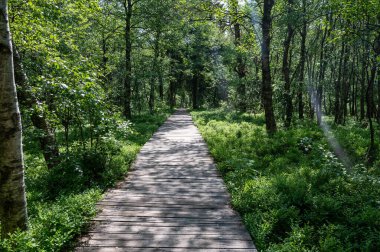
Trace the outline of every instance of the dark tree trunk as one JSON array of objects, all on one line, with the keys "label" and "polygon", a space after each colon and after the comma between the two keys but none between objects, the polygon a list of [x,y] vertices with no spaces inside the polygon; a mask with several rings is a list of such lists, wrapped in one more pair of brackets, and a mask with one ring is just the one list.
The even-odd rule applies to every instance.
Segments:
[{"label": "dark tree trunk", "polygon": [[264,0],[264,10],[262,22],[262,37],[263,39],[261,48],[262,50],[262,102],[264,107],[266,123],[266,129],[269,134],[274,134],[277,130],[273,107],[272,88],[271,72],[270,65],[270,49],[271,35],[270,35],[272,23],[271,11],[274,4],[274,0]]},{"label": "dark tree trunk", "polygon": [[363,56],[362,70],[360,84],[360,120],[363,121],[365,117],[365,110],[366,94],[366,90],[365,86],[367,69],[367,61],[365,56]]},{"label": "dark tree trunk", "polygon": [[246,92],[246,88],[245,84],[244,79],[246,76],[246,66],[242,55],[238,48],[241,44],[241,31],[240,24],[238,18],[239,13],[238,12],[238,1],[234,0],[231,5],[232,10],[230,10],[234,12],[233,22],[234,32],[234,39],[235,45],[237,48],[237,56],[236,61],[237,59],[235,70],[238,76],[239,80],[237,88],[237,106],[239,111],[244,112],[247,110]]},{"label": "dark tree trunk", "polygon": [[164,100],[164,87],[163,74],[162,70],[160,66],[158,66],[158,76],[159,92],[159,96],[162,103]]},{"label": "dark tree trunk", "polygon": [[18,95],[19,101],[22,106],[31,110],[31,119],[33,126],[42,132],[38,138],[39,140],[41,150],[48,168],[51,169],[59,163],[59,151],[57,143],[55,138],[54,131],[48,121],[45,114],[42,112],[42,108],[40,108],[40,103],[35,96],[32,91],[27,78],[26,74],[25,74],[20,56],[15,46],[13,55],[14,65],[15,82],[18,87]]},{"label": "dark tree trunk", "polygon": [[351,81],[352,85],[351,102],[351,116],[357,118],[357,100],[358,84],[357,86],[358,79],[357,75],[356,66],[359,65],[358,55],[357,54],[357,50],[355,50],[355,54],[356,54],[354,58],[351,70],[352,76]]},{"label": "dark tree trunk", "polygon": [[[377,65],[377,74],[378,92],[378,102],[377,119],[378,123],[380,124],[380,69]],[[373,44],[373,48],[375,55],[375,59],[377,59],[380,55],[380,33],[378,33],[378,35],[375,39]],[[378,23],[380,23],[380,15],[377,16],[378,20]]]},{"label": "dark tree trunk", "polygon": [[103,75],[104,79],[106,79],[107,71],[107,67],[108,59],[107,54],[108,50],[107,45],[107,39],[103,33],[102,36],[102,61],[101,66],[103,71]]},{"label": "dark tree trunk", "polygon": [[[162,64],[162,60],[161,62],[162,57],[160,57],[160,43],[159,45],[160,39],[160,33],[162,32],[159,32],[157,36],[157,41],[155,47],[155,57],[157,57],[156,62],[156,72],[158,76],[159,98],[160,96],[160,98],[161,103],[164,99],[164,86],[162,68],[161,70]],[[157,56],[156,54],[157,51]]]},{"label": "dark tree trunk", "polygon": [[[305,17],[303,17],[302,29],[301,34],[301,40],[300,61],[300,68],[299,79],[298,100],[298,105],[299,119],[304,119],[304,103],[303,99],[304,83],[304,73],[305,69],[306,53],[306,47],[307,27],[307,22]],[[305,14],[306,12],[306,0],[302,0],[302,6]]]},{"label": "dark tree trunk", "polygon": [[347,113],[347,107],[349,92],[349,86],[348,65],[349,55],[349,51],[347,48],[344,55],[343,70],[342,82],[341,99],[341,110],[340,108],[341,114],[341,123],[344,124],[345,124]]},{"label": "dark tree trunk", "polygon": [[163,97],[163,87],[162,76],[160,79],[159,62],[158,64],[159,56],[159,44],[161,32],[157,31],[155,36],[154,49],[154,56],[152,64],[152,68],[150,81],[150,85],[149,106],[149,110],[151,114],[154,112],[155,106],[155,87],[156,79],[157,75],[159,78],[159,88],[160,98],[162,99],[164,98],[160,96],[162,95]]},{"label": "dark tree trunk", "polygon": [[171,59],[170,64],[170,78],[168,94],[168,103],[171,109],[173,109],[176,105],[177,83],[181,83],[183,81],[182,72],[181,74],[178,68],[177,70],[177,64],[180,60],[180,58],[177,54],[177,53],[172,51],[168,51],[167,53],[169,58]]},{"label": "dark tree trunk", "polygon": [[153,114],[154,113],[155,101],[155,87],[154,83],[155,85],[154,77],[151,77],[150,83],[149,100],[148,104],[149,106],[149,110],[150,114]]},{"label": "dark tree trunk", "polygon": [[334,107],[335,117],[334,122],[337,124],[342,124],[342,112],[341,99],[342,95],[341,94],[342,90],[342,86],[343,74],[345,74],[343,71],[344,60],[345,44],[343,39],[342,43],[340,56],[339,63],[338,79],[335,82],[335,109]]},{"label": "dark tree trunk", "polygon": [[[325,44],[326,40],[330,33],[330,30],[327,28],[325,28],[322,36],[320,50],[321,48],[320,57],[320,66],[319,71],[318,82],[316,90],[314,105],[317,118],[317,121],[318,125],[321,125],[322,119],[322,106],[323,90],[323,86],[327,64],[325,54],[326,56],[326,51]],[[330,19],[331,21],[331,17],[327,17]]]},{"label": "dark tree trunk", "polygon": [[132,7],[132,0],[127,0],[124,2],[125,20],[125,68],[124,91],[124,115],[127,119],[131,119],[132,115],[131,108],[131,89],[132,73],[131,52],[132,48],[131,33],[131,29]]},{"label": "dark tree trunk", "polygon": [[191,80],[192,87],[191,92],[192,90],[192,103],[193,109],[198,109],[199,107],[199,102],[198,98],[199,90],[199,73],[195,73]]},{"label": "dark tree trunk", "polygon": [[316,73],[315,75],[316,70],[317,58],[315,55],[315,57],[311,57],[311,58],[308,62],[308,67],[307,65],[308,71],[308,79],[311,80],[312,80],[308,87],[309,95],[309,102],[308,100],[309,106],[309,117],[312,121],[314,119],[315,111],[315,106],[316,88],[314,84],[314,80],[317,80]]},{"label": "dark tree trunk", "polygon": [[377,103],[378,101],[377,117],[377,121],[380,125],[380,68],[378,68],[377,71],[377,84],[378,92],[377,97],[378,95],[378,99]]},{"label": "dark tree trunk", "polygon": [[172,79],[174,80],[170,80],[169,87],[168,97],[169,103],[170,108],[173,109],[176,105],[176,80]]},{"label": "dark tree trunk", "polygon": [[[289,128],[291,123],[293,112],[292,97],[291,93],[290,64],[290,57],[289,53],[292,39],[293,38],[294,30],[293,26],[290,23],[290,21],[288,21],[286,39],[285,37],[284,46],[284,50],[282,68],[283,77],[285,84],[284,88],[285,94],[284,93],[285,103],[285,127]],[[291,15],[293,2],[292,0],[288,0],[288,15]]]},{"label": "dark tree trunk", "polygon": [[368,149],[367,156],[367,162],[372,165],[375,160],[376,156],[375,140],[374,131],[373,121],[372,121],[374,110],[374,103],[373,98],[374,86],[376,71],[377,71],[376,64],[376,58],[371,69],[371,74],[369,78],[368,79],[368,86],[366,92],[367,113],[367,117],[369,122],[370,130],[370,145]]}]

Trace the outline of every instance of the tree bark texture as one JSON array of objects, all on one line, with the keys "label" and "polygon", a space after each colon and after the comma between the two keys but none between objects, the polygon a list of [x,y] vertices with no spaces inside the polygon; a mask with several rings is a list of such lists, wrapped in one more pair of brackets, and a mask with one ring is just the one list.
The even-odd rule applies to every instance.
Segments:
[{"label": "tree bark texture", "polygon": [[374,87],[375,77],[377,69],[376,64],[376,58],[371,69],[369,78],[368,79],[368,84],[366,92],[367,113],[367,117],[369,122],[370,138],[370,145],[367,152],[367,162],[372,165],[374,161],[376,156],[375,139],[375,132],[372,117],[373,119],[374,107],[374,100],[373,102],[374,97],[373,92],[374,94]]},{"label": "tree bark texture", "polygon": [[132,73],[131,52],[132,48],[131,35],[131,29],[132,7],[132,0],[125,0],[124,4],[125,18],[125,68],[124,91],[124,115],[127,119],[131,119],[132,115],[131,108],[131,89]]},{"label": "tree bark texture", "polygon": [[[284,51],[283,56],[282,71],[283,77],[285,84],[284,88],[285,94],[285,127],[289,128],[291,123],[293,112],[293,108],[291,90],[290,67],[290,60],[289,58],[291,57],[289,53],[292,39],[293,38],[294,30],[290,20],[288,20],[287,31],[286,37],[284,41]],[[292,10],[291,10],[293,2],[292,0],[288,0],[288,18],[291,14]]]},{"label": "tree bark texture", "polygon": [[236,0],[232,0],[230,8],[231,8],[231,12],[233,12],[233,18],[232,18],[234,33],[234,40],[235,46],[237,50],[236,63],[235,70],[238,76],[237,97],[237,105],[239,111],[244,112],[247,110],[246,92],[246,88],[245,84],[244,79],[246,76],[246,66],[242,55],[240,51],[239,52],[239,47],[241,44],[241,29],[240,24],[238,18],[239,13],[238,12],[238,1]]},{"label": "tree bark texture", "polygon": [[338,78],[335,83],[335,109],[334,107],[335,114],[335,118],[334,122],[337,124],[342,124],[343,120],[343,118],[341,108],[342,108],[341,104],[341,100],[343,73],[344,75],[343,68],[345,63],[344,63],[345,43],[343,39],[342,41],[341,51],[340,55],[339,64]]},{"label": "tree bark texture", "polygon": [[42,134],[38,137],[40,145],[41,150],[48,168],[51,169],[59,163],[59,151],[54,132],[45,115],[42,110],[40,103],[35,96],[31,90],[27,77],[24,71],[20,56],[15,46],[13,46],[14,73],[16,85],[18,86],[18,100],[21,105],[31,110],[31,120],[34,127],[41,131]]},{"label": "tree bark texture", "polygon": [[154,56],[152,64],[152,68],[150,80],[150,85],[149,106],[149,110],[151,114],[154,112],[155,104],[155,88],[156,78],[158,75],[159,79],[159,86],[160,100],[161,98],[161,92],[163,97],[163,85],[162,78],[160,77],[158,61],[159,61],[159,44],[161,33],[160,31],[157,31],[155,36],[154,51]]},{"label": "tree bark texture", "polygon": [[177,66],[176,62],[180,60],[177,54],[173,51],[169,51],[168,54],[169,58],[171,59],[170,64],[170,78],[168,94],[168,103],[171,109],[173,109],[176,105],[176,103],[177,83],[181,83],[181,78]]},{"label": "tree bark texture", "polygon": [[[307,22],[306,17],[303,17],[302,27],[301,34],[301,38],[300,59],[300,65],[299,80],[298,78],[299,83],[298,92],[297,97],[298,95],[298,107],[299,119],[304,119],[304,103],[303,98],[304,86],[304,80],[305,72],[304,74],[305,69],[306,53],[306,48],[307,28]],[[305,14],[306,12],[306,0],[302,0],[302,7]]]},{"label": "tree bark texture", "polygon": [[193,109],[198,109],[199,107],[199,77],[200,79],[199,74],[197,71],[192,78],[191,81],[192,89],[192,103]]},{"label": "tree bark texture", "polygon": [[266,129],[269,134],[274,134],[277,130],[273,107],[273,100],[272,95],[273,95],[271,75],[270,62],[270,47],[271,37],[270,33],[271,29],[272,21],[271,13],[274,2],[273,0],[264,0],[264,10],[262,22],[262,44],[261,48],[262,52],[262,101],[265,113],[266,125]]},{"label": "tree bark texture", "polygon": [[20,112],[19,112],[14,75],[12,49],[7,10],[7,0],[0,0],[0,210],[1,236],[6,237],[18,228],[22,229],[26,229],[27,225],[27,217],[24,178],[23,151],[22,148],[22,132]]}]

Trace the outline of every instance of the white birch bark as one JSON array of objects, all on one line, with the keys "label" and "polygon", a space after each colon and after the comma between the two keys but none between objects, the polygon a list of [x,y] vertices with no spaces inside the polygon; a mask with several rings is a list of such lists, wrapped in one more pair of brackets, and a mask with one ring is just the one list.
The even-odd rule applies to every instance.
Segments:
[{"label": "white birch bark", "polygon": [[18,105],[14,74],[11,39],[8,19],[7,6],[7,0],[0,0],[0,211],[1,233],[2,237],[6,237],[9,233],[14,231],[18,228],[22,229],[26,229],[27,217],[24,178],[24,171],[22,145],[22,135],[21,120]]}]

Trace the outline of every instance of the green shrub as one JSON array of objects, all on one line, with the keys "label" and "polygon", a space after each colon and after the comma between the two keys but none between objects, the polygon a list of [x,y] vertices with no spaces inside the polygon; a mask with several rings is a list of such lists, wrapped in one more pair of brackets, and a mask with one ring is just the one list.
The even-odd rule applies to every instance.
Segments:
[{"label": "green shrub", "polygon": [[100,199],[102,193],[98,190],[91,190],[80,194],[63,197],[54,202],[36,204],[34,214],[30,216],[29,230],[26,232],[15,232],[7,239],[0,242],[0,250],[5,251],[58,251],[70,245],[73,238],[80,234],[83,227],[96,213],[95,203]]}]

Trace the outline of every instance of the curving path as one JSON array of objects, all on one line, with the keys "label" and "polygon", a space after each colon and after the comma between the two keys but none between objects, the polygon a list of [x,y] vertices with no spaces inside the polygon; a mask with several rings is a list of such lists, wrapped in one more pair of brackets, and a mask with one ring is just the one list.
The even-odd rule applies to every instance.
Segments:
[{"label": "curving path", "polygon": [[190,116],[185,110],[177,110],[159,129],[141,150],[126,180],[117,188],[109,192],[98,204],[101,211],[93,220],[94,226],[89,233],[81,239],[81,244],[75,251],[126,251],[130,252],[141,251],[256,251],[252,241],[239,216],[229,205],[229,196],[222,180],[219,176],[213,161],[209,154],[208,149],[198,130],[194,125]]}]

